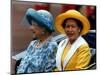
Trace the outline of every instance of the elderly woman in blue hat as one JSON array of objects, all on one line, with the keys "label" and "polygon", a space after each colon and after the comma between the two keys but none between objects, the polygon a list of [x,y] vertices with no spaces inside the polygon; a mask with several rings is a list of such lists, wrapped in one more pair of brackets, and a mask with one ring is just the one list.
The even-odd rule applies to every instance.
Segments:
[{"label": "elderly woman in blue hat", "polygon": [[26,18],[27,20],[30,25],[30,29],[33,33],[33,36],[37,38],[38,38],[38,39],[31,42],[26,51],[28,52],[26,53],[25,57],[23,57],[20,64],[17,68],[17,73],[27,73],[42,72],[48,72],[52,71],[55,67],[55,54],[57,47],[57,43],[53,40],[52,39],[52,35],[51,37],[53,30],[54,32],[53,23],[53,18],[52,16],[48,11],[44,10],[39,10],[37,11],[31,8],[29,8],[26,13]]}]

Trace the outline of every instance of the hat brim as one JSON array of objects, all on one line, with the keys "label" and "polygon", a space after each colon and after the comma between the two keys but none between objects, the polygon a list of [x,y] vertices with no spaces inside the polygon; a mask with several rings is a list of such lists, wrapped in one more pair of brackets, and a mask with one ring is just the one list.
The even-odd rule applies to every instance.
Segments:
[{"label": "hat brim", "polygon": [[32,22],[34,22],[38,24],[39,26],[44,27],[47,29],[49,30],[47,31],[51,31],[47,25],[45,24],[47,24],[45,19],[41,17],[41,16],[37,11],[33,9],[29,9],[26,14],[26,17],[30,25],[32,25]]},{"label": "hat brim", "polygon": [[29,24],[32,24],[32,20],[33,21],[39,24],[40,25],[45,25],[44,21],[43,23],[44,18],[43,18],[38,14],[36,10],[32,9],[29,9],[26,14],[26,19],[28,20]]},{"label": "hat brim", "polygon": [[81,21],[83,25],[83,28],[80,34],[80,35],[84,35],[85,34],[89,31],[90,27],[90,24],[87,18],[86,17],[82,15],[78,12],[74,10],[70,10],[72,11],[66,12],[58,16],[55,21],[55,27],[58,32],[65,34],[64,27],[63,29],[62,24],[64,20],[69,18],[73,18],[77,19]]}]

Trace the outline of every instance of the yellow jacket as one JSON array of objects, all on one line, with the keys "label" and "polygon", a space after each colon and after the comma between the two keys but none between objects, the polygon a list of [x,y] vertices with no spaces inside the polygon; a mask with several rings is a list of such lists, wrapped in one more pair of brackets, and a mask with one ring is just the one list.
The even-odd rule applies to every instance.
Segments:
[{"label": "yellow jacket", "polygon": [[[90,49],[87,43],[83,43],[83,44],[79,46],[68,62],[69,63],[65,64],[65,66],[63,70],[77,70],[86,69],[89,63],[91,58],[91,54]],[[65,59],[70,47],[67,47],[66,49],[66,46],[61,54],[61,55],[60,57],[59,55],[59,60],[61,56],[61,58],[60,62],[61,61],[60,65],[62,66],[60,67],[63,68],[64,60]],[[55,71],[63,71],[61,70],[63,69],[60,70],[59,68],[59,64],[56,70],[55,68]],[[80,37],[84,40],[82,41],[85,41],[82,37]],[[57,64],[57,59],[56,62]],[[76,46],[77,46],[77,45],[76,44]],[[57,57],[57,56],[56,55],[56,57]]]}]

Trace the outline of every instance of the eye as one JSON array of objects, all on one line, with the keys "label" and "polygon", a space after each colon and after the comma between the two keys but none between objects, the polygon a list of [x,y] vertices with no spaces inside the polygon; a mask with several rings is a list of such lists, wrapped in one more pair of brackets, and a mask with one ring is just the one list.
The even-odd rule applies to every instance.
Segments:
[{"label": "eye", "polygon": [[65,28],[69,28],[71,26],[69,25],[65,25]]},{"label": "eye", "polygon": [[72,28],[76,28],[76,26],[74,25],[72,25]]}]

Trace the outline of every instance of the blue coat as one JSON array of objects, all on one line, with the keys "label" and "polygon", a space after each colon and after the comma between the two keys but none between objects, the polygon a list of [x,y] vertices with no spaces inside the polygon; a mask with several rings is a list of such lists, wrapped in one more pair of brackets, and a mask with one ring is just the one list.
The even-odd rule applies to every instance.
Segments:
[{"label": "blue coat", "polygon": [[42,72],[49,72],[53,70],[54,67],[55,69],[56,63],[55,59],[56,57],[57,44],[56,41],[48,40],[47,40],[45,44],[43,44],[40,48],[36,48],[35,45],[38,41],[39,40],[34,40],[36,41],[32,41],[28,47],[27,50],[27,52],[24,58],[22,58],[22,60],[20,64],[17,69],[17,73],[27,73]]}]

